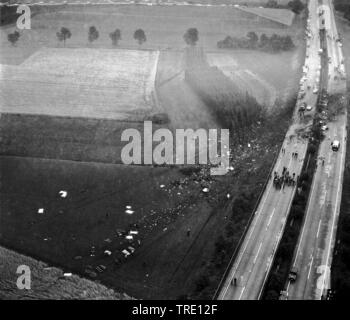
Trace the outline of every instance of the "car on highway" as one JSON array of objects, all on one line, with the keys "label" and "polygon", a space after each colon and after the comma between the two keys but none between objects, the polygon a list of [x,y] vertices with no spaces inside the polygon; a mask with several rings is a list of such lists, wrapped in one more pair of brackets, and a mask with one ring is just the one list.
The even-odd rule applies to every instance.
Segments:
[{"label": "car on highway", "polygon": [[334,140],[331,144],[332,150],[334,151],[338,151],[340,147],[340,142],[338,140]]},{"label": "car on highway", "polygon": [[292,268],[289,273],[288,278],[291,282],[295,282],[297,278],[298,273],[298,269],[296,267],[292,267]]}]

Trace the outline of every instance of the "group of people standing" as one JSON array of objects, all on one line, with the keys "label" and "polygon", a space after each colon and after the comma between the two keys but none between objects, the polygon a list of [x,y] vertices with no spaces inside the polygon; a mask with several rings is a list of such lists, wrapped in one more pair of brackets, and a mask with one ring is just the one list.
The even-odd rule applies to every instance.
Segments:
[{"label": "group of people standing", "polygon": [[286,167],[283,167],[283,170],[281,175],[280,175],[275,171],[273,175],[273,185],[276,189],[280,189],[283,188],[284,190],[285,185],[290,186],[295,186],[296,181],[295,177],[295,173],[291,174],[289,172]]}]

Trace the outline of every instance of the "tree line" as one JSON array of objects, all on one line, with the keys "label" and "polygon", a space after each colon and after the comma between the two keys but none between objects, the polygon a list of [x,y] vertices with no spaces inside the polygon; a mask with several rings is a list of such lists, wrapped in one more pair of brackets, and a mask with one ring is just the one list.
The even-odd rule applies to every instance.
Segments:
[{"label": "tree line", "polygon": [[295,14],[300,14],[305,7],[305,5],[301,0],[297,0],[289,1],[287,5],[288,6],[284,5],[278,3],[277,0],[268,0],[266,4],[265,3],[265,8],[288,8],[292,10]]},{"label": "tree line", "polygon": [[[197,42],[199,38],[199,31],[195,28],[189,28],[184,34],[183,38],[187,45],[194,46]],[[66,41],[71,38],[72,32],[67,27],[62,27],[59,32],[56,33],[56,36],[59,42],[63,42],[64,46],[66,45]],[[142,29],[137,29],[134,33],[133,37],[138,43],[140,45],[147,41],[146,32]],[[113,46],[117,46],[119,42],[122,38],[122,34],[120,29],[116,29],[109,34]],[[88,33],[88,39],[89,43],[93,42],[99,38],[99,32],[95,26],[90,26]],[[8,34],[8,41],[14,46],[15,46],[20,37],[20,33],[17,30],[12,33]]]},{"label": "tree line", "polygon": [[239,89],[235,87],[219,69],[215,67],[205,66],[202,64],[198,64],[198,67],[194,67],[185,71],[185,80],[201,99],[207,107],[210,112],[216,119],[221,126],[230,130],[230,134],[233,141],[240,144],[247,140],[247,134],[251,126],[258,121],[262,119],[264,112],[263,107],[257,102],[255,98],[246,93],[242,93]]},{"label": "tree line", "polygon": [[[66,45],[66,41],[72,37],[72,32],[67,27],[62,27],[59,32],[56,33],[56,36],[59,42],[63,42],[64,46]],[[119,42],[122,38],[121,31],[120,29],[116,29],[109,34],[113,46],[117,46]],[[139,43],[137,44],[142,45],[147,39],[146,35],[143,29],[137,29],[134,33],[134,39]],[[99,38],[99,32],[95,26],[90,26],[88,32],[88,39],[89,43],[93,42]],[[17,30],[12,33],[8,34],[8,41],[14,46],[15,46],[20,37],[20,33]]]},{"label": "tree line", "polygon": [[335,9],[338,11],[342,13],[344,18],[350,21],[350,2],[347,0],[336,0],[334,1]]},{"label": "tree line", "polygon": [[270,37],[265,34],[263,34],[259,37],[255,32],[251,31],[246,36],[241,38],[228,36],[224,39],[217,42],[217,47],[221,49],[241,49],[260,50],[274,53],[284,51],[289,51],[295,48],[295,44],[294,44],[292,39],[289,35],[285,36],[274,34]]}]

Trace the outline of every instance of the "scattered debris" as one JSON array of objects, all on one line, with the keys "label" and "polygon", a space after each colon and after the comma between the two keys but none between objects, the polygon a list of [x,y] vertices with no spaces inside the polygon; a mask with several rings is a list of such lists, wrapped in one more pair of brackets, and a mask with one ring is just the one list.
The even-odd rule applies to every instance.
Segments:
[{"label": "scattered debris", "polygon": [[125,238],[128,240],[133,240],[133,236],[131,235],[127,235]]},{"label": "scattered debris", "polygon": [[207,193],[209,192],[209,188],[204,188],[203,187],[202,192]]},{"label": "scattered debris", "polygon": [[96,272],[97,270],[100,274],[101,273],[106,270],[106,266],[102,265],[100,265],[96,267]]},{"label": "scattered debris", "polygon": [[104,253],[105,255],[109,256],[113,253],[111,251],[107,250],[105,250]]},{"label": "scattered debris", "polygon": [[135,212],[133,210],[129,210],[129,209],[125,211],[127,214],[132,214]]},{"label": "scattered debris", "polygon": [[121,252],[123,253],[125,258],[129,256],[130,254],[131,253],[127,250],[125,249]]},{"label": "scattered debris", "polygon": [[43,214],[44,212],[44,208],[39,208],[38,210],[38,214]]},{"label": "scattered debris", "polygon": [[59,191],[59,193],[61,197],[62,198],[66,198],[68,193],[68,192],[64,190],[60,190],[62,191]]},{"label": "scattered debris", "polygon": [[67,277],[71,277],[72,275],[72,273],[64,273],[64,276]]},{"label": "scattered debris", "polygon": [[159,188],[164,188],[166,186],[163,184],[159,186],[161,187]]},{"label": "scattered debris", "polygon": [[130,230],[129,233],[131,235],[137,235],[138,233],[138,231]]},{"label": "scattered debris", "polygon": [[228,199],[232,196],[228,193],[227,196]]},{"label": "scattered debris", "polygon": [[128,248],[132,254],[135,250],[136,249],[131,246],[128,246]]}]

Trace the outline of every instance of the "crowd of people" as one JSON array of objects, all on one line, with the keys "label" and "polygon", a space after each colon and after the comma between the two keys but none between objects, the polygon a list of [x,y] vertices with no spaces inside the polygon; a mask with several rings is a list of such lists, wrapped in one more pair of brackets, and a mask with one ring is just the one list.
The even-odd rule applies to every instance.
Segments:
[{"label": "crowd of people", "polygon": [[285,166],[284,168],[283,166],[283,170],[281,175],[280,175],[275,171],[273,175],[273,185],[276,189],[280,189],[285,187],[286,185],[289,186],[295,186],[298,176],[296,179],[295,173],[291,174],[290,173]]}]

